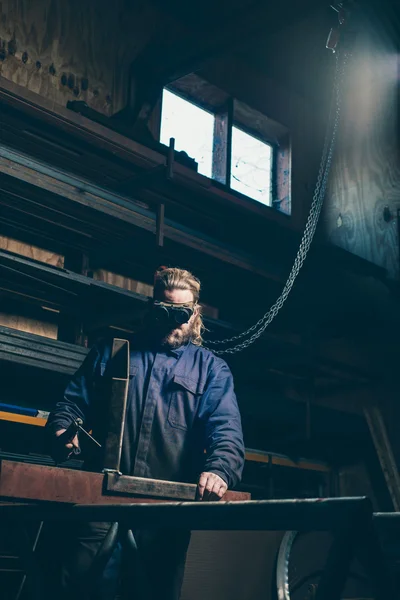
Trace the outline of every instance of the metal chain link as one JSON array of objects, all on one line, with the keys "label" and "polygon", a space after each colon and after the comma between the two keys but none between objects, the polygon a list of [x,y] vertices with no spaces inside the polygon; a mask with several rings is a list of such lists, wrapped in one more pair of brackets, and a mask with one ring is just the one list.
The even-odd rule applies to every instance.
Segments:
[{"label": "metal chain link", "polygon": [[287,299],[308,254],[317,226],[325,195],[337,134],[341,109],[341,93],[345,70],[348,58],[346,51],[341,58],[340,52],[336,54],[336,61],[334,81],[334,91],[318,176],[312,202],[302,238],[296,257],[286,283],[280,296],[260,320],[244,332],[226,339],[207,342],[207,346],[213,346],[226,345],[247,338],[233,347],[219,350],[213,350],[214,354],[233,354],[245,349],[257,340],[277,315]]}]

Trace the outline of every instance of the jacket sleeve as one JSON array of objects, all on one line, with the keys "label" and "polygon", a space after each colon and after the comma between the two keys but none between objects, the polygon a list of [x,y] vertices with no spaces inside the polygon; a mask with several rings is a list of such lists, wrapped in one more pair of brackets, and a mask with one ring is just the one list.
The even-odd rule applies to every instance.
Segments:
[{"label": "jacket sleeve", "polygon": [[91,413],[94,404],[95,386],[97,378],[101,375],[104,370],[105,352],[104,344],[100,344],[92,347],[89,353],[78,370],[68,384],[65,390],[63,399],[58,402],[53,410],[49,415],[46,427],[49,433],[53,434],[60,429],[66,429],[74,419],[81,418],[85,424],[85,428],[90,427]]},{"label": "jacket sleeve", "polygon": [[223,365],[216,371],[212,371],[202,399],[199,418],[204,421],[206,437],[206,459],[204,470],[219,475],[227,484],[229,488],[233,488],[240,482],[244,464],[244,445],[240,414],[234,390],[233,377],[226,363],[221,361]]}]

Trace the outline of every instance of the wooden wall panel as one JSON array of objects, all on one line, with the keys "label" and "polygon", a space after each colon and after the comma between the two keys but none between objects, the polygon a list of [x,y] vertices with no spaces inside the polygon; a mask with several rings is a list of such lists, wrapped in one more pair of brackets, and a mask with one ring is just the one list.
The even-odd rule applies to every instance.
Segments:
[{"label": "wooden wall panel", "polygon": [[15,253],[16,254],[54,266],[64,268],[64,256],[43,249],[5,236],[0,236],[0,249]]},{"label": "wooden wall panel", "polygon": [[0,325],[28,333],[30,333],[56,340],[58,333],[58,327],[56,323],[47,322],[34,319],[20,315],[11,314],[0,312]]},{"label": "wooden wall panel", "polygon": [[96,280],[105,282],[110,284],[148,297],[152,296],[153,291],[153,287],[147,284],[138,281],[131,278],[108,271],[102,269],[98,269],[93,272],[93,278]]},{"label": "wooden wall panel", "polygon": [[400,178],[398,144],[397,140],[398,132],[398,60],[394,45],[382,29],[378,29],[376,24],[365,27],[359,35],[348,68],[344,89],[342,117],[338,136],[338,140],[323,217],[324,233],[331,242],[369,261],[386,269],[390,277],[395,278],[399,276],[399,256],[396,213],[400,205]]},{"label": "wooden wall panel", "polygon": [[144,46],[152,35],[157,25],[147,2],[129,3],[124,0],[71,0],[67,1],[59,0],[3,0],[0,4],[0,75],[62,105],[66,104],[68,100],[83,100],[91,107],[109,116],[124,107],[126,102],[129,66],[137,52]]}]

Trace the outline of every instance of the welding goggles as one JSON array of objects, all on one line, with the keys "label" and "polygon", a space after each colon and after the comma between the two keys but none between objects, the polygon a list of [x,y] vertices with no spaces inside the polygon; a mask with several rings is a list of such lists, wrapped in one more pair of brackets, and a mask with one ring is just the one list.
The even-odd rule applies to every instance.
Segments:
[{"label": "welding goggles", "polygon": [[177,327],[188,322],[194,313],[194,304],[177,304],[154,301],[152,303],[150,314],[152,321],[158,325],[164,327],[170,326]]}]

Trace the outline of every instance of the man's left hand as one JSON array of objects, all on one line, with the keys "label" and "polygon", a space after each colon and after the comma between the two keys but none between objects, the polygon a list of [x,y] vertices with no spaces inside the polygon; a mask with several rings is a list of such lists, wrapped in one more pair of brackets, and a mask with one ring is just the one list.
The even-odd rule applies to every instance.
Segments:
[{"label": "man's left hand", "polygon": [[197,490],[197,499],[201,501],[217,501],[223,497],[227,490],[227,485],[225,481],[219,476],[213,473],[209,472],[203,472],[200,476],[198,485]]}]

